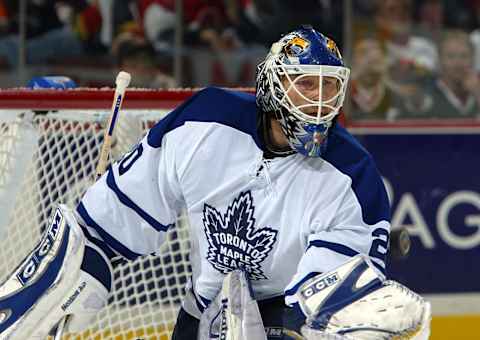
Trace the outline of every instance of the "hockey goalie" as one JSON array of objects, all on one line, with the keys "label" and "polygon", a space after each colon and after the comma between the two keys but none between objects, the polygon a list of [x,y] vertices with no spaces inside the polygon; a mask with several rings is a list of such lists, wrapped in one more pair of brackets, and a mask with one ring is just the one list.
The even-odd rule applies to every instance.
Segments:
[{"label": "hockey goalie", "polygon": [[191,274],[172,335],[173,340],[247,339],[251,340],[298,339],[417,339],[428,339],[431,307],[422,298],[401,284],[384,279],[390,239],[390,206],[382,180],[372,157],[337,120],[346,93],[349,73],[334,42],[311,27],[304,26],[279,38],[257,70],[256,95],[212,87],[199,91],[157,123],[128,154],[108,167],[107,171],[89,188],[75,209],[60,205],[39,244],[0,287],[0,340],[44,339],[61,320],[61,330],[79,332],[107,302],[112,283],[112,261],[119,257],[131,260],[158,250],[181,213],[185,211],[189,221]]}]

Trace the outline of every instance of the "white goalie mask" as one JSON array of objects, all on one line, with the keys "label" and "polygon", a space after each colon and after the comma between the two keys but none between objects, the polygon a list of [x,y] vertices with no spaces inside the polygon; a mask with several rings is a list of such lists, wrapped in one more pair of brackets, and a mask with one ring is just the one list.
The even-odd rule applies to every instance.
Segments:
[{"label": "white goalie mask", "polygon": [[271,112],[275,114],[292,149],[306,156],[315,157],[320,157],[326,149],[329,129],[332,125],[335,117],[339,114],[345,98],[350,70],[343,65],[343,60],[334,42],[310,27],[303,27],[287,35],[272,45],[270,52],[262,63],[257,67],[257,85],[256,92],[258,105],[263,114]]}]

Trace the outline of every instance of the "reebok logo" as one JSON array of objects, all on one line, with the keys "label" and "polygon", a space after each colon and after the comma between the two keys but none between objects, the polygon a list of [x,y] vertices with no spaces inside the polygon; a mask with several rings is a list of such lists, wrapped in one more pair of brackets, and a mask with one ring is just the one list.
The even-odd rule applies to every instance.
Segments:
[{"label": "reebok logo", "polygon": [[75,291],[67,300],[63,305],[62,303],[61,309],[64,311],[66,311],[70,306],[77,298],[86,286],[87,285],[85,281],[83,281]]}]

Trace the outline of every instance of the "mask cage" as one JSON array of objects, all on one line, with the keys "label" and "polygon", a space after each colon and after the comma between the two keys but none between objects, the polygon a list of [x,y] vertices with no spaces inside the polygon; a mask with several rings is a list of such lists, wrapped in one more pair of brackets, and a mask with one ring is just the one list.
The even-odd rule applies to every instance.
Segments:
[{"label": "mask cage", "polygon": [[[345,98],[350,71],[348,68],[342,66],[320,65],[290,65],[279,62],[273,58],[266,61],[265,67],[271,68],[269,85],[274,88],[271,92],[275,101],[286,109],[299,120],[308,124],[326,124],[332,121],[335,116],[339,114],[339,111],[343,104]],[[296,82],[306,77],[313,77],[318,77],[319,90],[317,99],[308,98],[297,87]],[[335,79],[338,83],[338,89],[336,93],[329,98],[323,99],[323,85],[325,78]],[[295,91],[305,102],[299,105],[295,105],[287,94],[291,90]],[[303,112],[311,107],[316,108],[316,114]],[[281,77],[287,78],[287,87],[284,86]],[[328,113],[322,112],[323,108],[327,109]]]}]

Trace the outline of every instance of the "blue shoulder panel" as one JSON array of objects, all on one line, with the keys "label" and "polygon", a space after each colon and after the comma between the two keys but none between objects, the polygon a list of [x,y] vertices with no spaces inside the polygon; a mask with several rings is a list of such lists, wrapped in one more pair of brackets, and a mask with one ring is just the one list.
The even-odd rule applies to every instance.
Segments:
[{"label": "blue shoulder panel", "polygon": [[256,128],[257,122],[256,104],[254,95],[242,92],[229,90],[213,87],[208,87],[198,92],[171,112],[154,126],[148,133],[148,142],[151,147],[160,147],[164,135],[188,121],[205,122],[213,122],[225,125],[236,129],[251,135],[258,147],[262,149],[260,139],[257,134]]},{"label": "blue shoulder panel", "polygon": [[352,180],[352,188],[361,206],[363,219],[365,223],[372,225],[383,220],[390,221],[390,206],[387,194],[382,179],[373,159],[366,149],[344,128],[337,123],[332,130],[328,140],[328,146],[325,154],[324,159],[330,163],[343,173],[349,176]]}]

